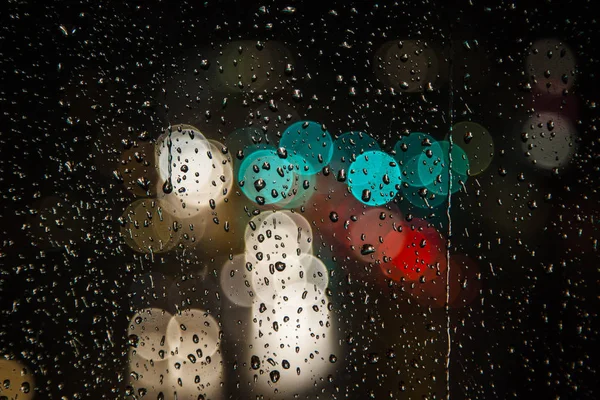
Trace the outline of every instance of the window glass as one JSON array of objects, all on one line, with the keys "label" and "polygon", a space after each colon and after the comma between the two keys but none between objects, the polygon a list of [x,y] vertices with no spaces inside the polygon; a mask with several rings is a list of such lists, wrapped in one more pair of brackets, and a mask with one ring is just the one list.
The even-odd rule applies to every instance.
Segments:
[{"label": "window glass", "polygon": [[8,0],[1,11],[0,48],[0,399],[383,399],[597,398],[596,369],[599,195],[596,16],[592,2],[410,2],[191,1],[39,2]]}]

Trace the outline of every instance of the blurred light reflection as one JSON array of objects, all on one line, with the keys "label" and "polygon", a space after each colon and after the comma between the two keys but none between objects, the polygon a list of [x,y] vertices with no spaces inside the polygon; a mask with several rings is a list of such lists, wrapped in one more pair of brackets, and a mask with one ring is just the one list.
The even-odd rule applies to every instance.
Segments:
[{"label": "blurred light reflection", "polygon": [[383,152],[379,151],[368,151],[358,156],[354,162],[350,166],[350,170],[348,176],[348,184],[353,195],[364,204],[377,206],[385,204],[393,200],[399,190],[402,179],[400,169],[395,159]]},{"label": "blurred light reflection", "polygon": [[322,168],[328,165],[332,157],[334,148],[332,139],[329,133],[322,124],[311,121],[300,121],[289,125],[282,135],[279,146],[287,150],[288,156],[294,155],[292,162],[298,165],[301,174],[313,175],[321,171]]},{"label": "blurred light reflection", "polygon": [[567,119],[556,113],[543,112],[532,117],[523,125],[522,144],[522,148],[535,167],[546,170],[549,170],[565,166],[571,159],[577,148],[577,131],[571,122]]},{"label": "blurred light reflection", "polygon": [[445,243],[443,238],[438,231],[424,220],[413,218],[409,223],[405,223],[402,231],[405,238],[400,253],[391,259],[391,263],[381,264],[381,268],[384,274],[391,279],[397,281],[414,281],[423,277],[426,279],[432,279],[438,272],[442,272],[446,270],[445,260]]},{"label": "blurred light reflection", "polygon": [[243,254],[234,255],[231,260],[227,260],[223,265],[220,275],[220,280],[221,292],[233,303],[237,306],[244,307],[251,307],[254,300],[254,293],[253,293],[251,272],[246,269],[246,256]]},{"label": "blurred light reflection", "polygon": [[492,136],[486,128],[479,124],[474,122],[465,121],[455,124],[452,128],[451,132],[453,143],[457,145],[466,152],[469,162],[469,167],[468,176],[474,176],[479,175],[488,168],[494,156],[494,144]]},{"label": "blurred light reflection", "polygon": [[160,253],[169,251],[177,245],[181,237],[181,232],[177,227],[178,225],[174,217],[165,211],[163,201],[156,199],[141,199],[135,201],[129,205],[120,219],[120,232],[121,236],[127,245],[137,252],[144,253]]},{"label": "blurred light reflection", "polygon": [[341,363],[344,358],[336,341],[336,332],[331,313],[322,305],[318,305],[308,301],[300,301],[296,305],[269,307],[264,309],[259,305],[255,305],[252,310],[252,331],[248,350],[246,353],[248,381],[254,381],[251,390],[253,395],[271,398],[291,398],[294,394],[317,392],[324,376],[335,371],[337,362]]},{"label": "blurred light reflection", "polygon": [[156,156],[160,179],[158,183],[160,197],[169,203],[183,215],[192,216],[199,214],[209,206],[210,200],[221,201],[231,189],[233,182],[233,170],[230,157],[224,153],[224,147],[221,143],[207,140],[196,128],[186,125],[179,125],[173,127],[161,136],[157,142]]},{"label": "blurred light reflection", "polygon": [[205,311],[200,309],[186,309],[177,314],[173,315],[168,323],[166,330],[166,339],[171,350],[175,354],[193,360],[204,357],[213,355],[218,349],[220,341],[220,329],[218,321]]},{"label": "blurred light reflection", "polygon": [[134,343],[133,353],[146,360],[162,360],[171,356],[171,351],[170,344],[166,340],[165,334],[169,323],[172,319],[172,315],[164,310],[159,308],[147,308],[139,311],[131,318],[127,332],[130,343]]},{"label": "blurred light reflection", "polygon": [[533,44],[526,59],[526,72],[530,76],[535,88],[537,92],[546,94],[559,95],[573,86],[576,76],[575,71],[576,65],[576,61],[574,53],[568,45],[557,39],[551,38],[537,40]]},{"label": "blurred light reflection", "polygon": [[[291,256],[312,253],[312,230],[307,229],[308,223],[302,216],[285,211],[277,211],[275,212],[265,212],[253,218],[248,224],[245,231],[245,236],[246,256],[249,262],[254,262],[264,258],[267,261],[274,259],[279,259]],[[294,221],[299,220],[299,225]]]},{"label": "blurred light reflection", "polygon": [[0,358],[0,398],[20,400],[24,400],[33,399],[35,395],[35,381],[31,370],[20,361],[16,360],[12,360],[4,358]]}]

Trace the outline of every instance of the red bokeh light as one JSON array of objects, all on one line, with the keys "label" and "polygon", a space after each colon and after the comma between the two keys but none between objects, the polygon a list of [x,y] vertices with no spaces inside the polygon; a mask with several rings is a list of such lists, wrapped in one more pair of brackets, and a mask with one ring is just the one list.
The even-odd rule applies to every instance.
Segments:
[{"label": "red bokeh light", "polygon": [[423,276],[427,280],[433,279],[439,271],[444,271],[446,268],[444,239],[436,229],[423,220],[415,218],[412,221],[403,223],[402,232],[403,240],[400,251],[393,257],[390,262],[382,264],[381,268],[384,274],[391,279],[397,281],[414,281]]},{"label": "red bokeh light", "polygon": [[403,232],[404,218],[399,209],[393,205],[388,207],[383,206],[379,207],[368,207],[364,210],[353,214],[356,218],[356,221],[350,220],[347,232],[345,234],[344,241],[349,247],[355,258],[367,262],[372,262],[386,264],[391,259],[396,256],[403,250],[405,241],[407,236]]}]

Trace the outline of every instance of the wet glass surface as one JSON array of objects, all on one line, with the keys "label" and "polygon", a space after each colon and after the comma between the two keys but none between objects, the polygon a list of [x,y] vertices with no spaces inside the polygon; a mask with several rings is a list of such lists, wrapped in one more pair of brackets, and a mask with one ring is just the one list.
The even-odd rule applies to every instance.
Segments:
[{"label": "wet glass surface", "polygon": [[117,2],[113,3],[9,1],[2,5],[0,43],[0,399],[383,399],[597,398],[596,372],[599,194],[596,19],[592,2],[378,2]]}]

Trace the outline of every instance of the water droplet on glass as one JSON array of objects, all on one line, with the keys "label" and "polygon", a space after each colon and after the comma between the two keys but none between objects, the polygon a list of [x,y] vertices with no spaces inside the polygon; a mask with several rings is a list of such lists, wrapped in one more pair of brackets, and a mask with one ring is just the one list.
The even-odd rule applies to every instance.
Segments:
[{"label": "water droplet on glass", "polygon": [[337,212],[333,211],[331,211],[329,217],[332,222],[338,222],[339,220],[339,216]]},{"label": "water droplet on glass", "polygon": [[164,183],[162,187],[163,192],[166,194],[168,194],[172,193],[173,189],[173,185],[170,176]]},{"label": "water droplet on glass", "polygon": [[361,255],[368,255],[374,253],[376,250],[374,246],[370,244],[364,244],[361,248],[361,252],[360,250]]},{"label": "water droplet on glass", "polygon": [[279,371],[275,370],[270,372],[270,378],[273,383],[277,383],[279,381],[280,377],[280,375]]},{"label": "water droplet on glass", "polygon": [[260,367],[260,359],[258,356],[254,355],[251,358],[251,368],[255,370],[259,369]]}]

